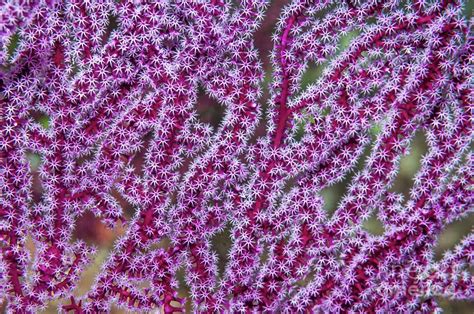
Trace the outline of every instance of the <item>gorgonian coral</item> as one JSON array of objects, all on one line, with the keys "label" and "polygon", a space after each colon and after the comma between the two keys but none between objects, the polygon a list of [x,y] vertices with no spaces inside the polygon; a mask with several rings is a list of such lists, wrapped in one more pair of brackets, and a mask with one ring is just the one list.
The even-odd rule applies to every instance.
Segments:
[{"label": "gorgonian coral", "polygon": [[[432,312],[438,310],[435,295],[471,301],[474,297],[472,272],[474,241],[472,233],[440,260],[433,259],[433,248],[445,225],[472,212],[472,122],[473,116],[472,27],[463,14],[461,1],[440,0],[294,1],[283,9],[273,38],[272,73],[268,103],[261,103],[264,72],[253,39],[269,4],[264,0],[222,1],[191,1],[34,0],[3,2],[0,11],[0,111],[0,295],[10,312],[36,312],[53,300],[62,299],[62,311],[80,313],[109,312],[113,303],[138,312],[159,308],[166,313],[183,310],[184,300],[177,295],[177,271],[183,268],[194,312]],[[126,233],[118,240],[89,291],[81,297],[73,294],[78,278],[94,253],[94,247],[73,237],[76,221],[91,211],[108,226],[125,225]],[[400,159],[407,152],[416,132],[426,133],[428,148],[408,199],[391,189],[398,172]],[[217,129],[200,120],[195,107],[200,89],[226,110]],[[352,174],[353,178],[334,213],[325,212],[321,191]],[[218,274],[218,259],[209,239],[228,227],[232,242],[223,274]],[[32,196],[33,178],[27,154],[40,155],[39,182],[43,191],[38,199]],[[308,87],[301,84],[302,76],[310,64],[325,65],[322,75]],[[374,235],[363,229],[363,222],[375,213],[384,226],[384,234]],[[135,216],[127,217],[116,198],[117,194],[135,208]],[[255,129],[265,119],[266,134],[255,137]],[[46,115],[50,121],[48,128],[41,125],[34,115]],[[30,237],[36,249],[32,257],[24,245]],[[346,48],[340,44],[349,34],[352,39]],[[144,150],[142,163],[131,162]],[[171,240],[168,247],[156,246],[165,239]],[[366,158],[361,168],[357,166],[359,158]]]}]

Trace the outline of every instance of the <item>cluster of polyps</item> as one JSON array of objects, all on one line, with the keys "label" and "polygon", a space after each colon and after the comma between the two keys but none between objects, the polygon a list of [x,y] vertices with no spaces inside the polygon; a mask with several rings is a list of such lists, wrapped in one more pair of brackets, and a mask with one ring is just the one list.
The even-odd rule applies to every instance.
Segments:
[{"label": "cluster of polyps", "polygon": [[[433,247],[445,225],[472,212],[472,154],[468,152],[472,137],[472,33],[465,20],[460,1],[294,1],[284,9],[274,35],[273,70],[269,104],[264,111],[259,102],[263,72],[252,38],[266,12],[266,0],[244,0],[236,6],[229,1],[111,1],[39,1],[5,3],[0,14],[0,115],[0,298],[11,312],[35,312],[54,300],[63,300],[62,310],[78,313],[108,312],[113,303],[138,312],[159,308],[168,313],[181,310],[185,300],[177,296],[177,271],[183,267],[194,310],[201,312],[349,312],[431,312],[437,309],[435,295],[465,300],[474,298],[472,273],[474,240],[471,234],[439,262],[433,259]],[[73,294],[80,274],[96,250],[73,238],[75,222],[89,210],[111,227],[120,222],[128,229],[108,257],[89,292],[79,298]],[[390,190],[398,171],[399,162],[417,131],[424,131],[430,148],[414,181],[409,201]],[[362,170],[356,173],[334,215],[327,214],[320,192],[351,173],[368,146],[373,145]],[[199,120],[195,107],[199,87],[227,110],[217,130]],[[218,260],[209,239],[229,227],[232,241],[224,274],[217,273]],[[40,154],[41,198],[35,200],[27,153]],[[310,63],[327,64],[318,81],[302,89],[301,78]],[[362,222],[376,212],[386,231],[377,237],[362,229]],[[137,210],[135,216],[128,220],[111,191],[116,191]],[[258,123],[267,119],[266,136],[251,140]],[[50,126],[44,129],[32,115],[39,112],[50,118]],[[131,160],[145,147],[142,171]],[[25,245],[28,236],[34,241],[35,253],[31,257]],[[162,239],[172,239],[168,248],[155,248]],[[382,127],[372,142],[370,132],[375,124]],[[349,37],[353,38],[345,50],[341,42]]]}]

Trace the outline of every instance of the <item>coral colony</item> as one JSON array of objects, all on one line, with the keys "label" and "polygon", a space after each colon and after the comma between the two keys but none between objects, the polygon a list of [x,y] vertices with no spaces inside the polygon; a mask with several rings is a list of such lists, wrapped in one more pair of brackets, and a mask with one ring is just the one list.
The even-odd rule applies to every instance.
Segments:
[{"label": "coral colony", "polygon": [[[467,236],[438,260],[433,252],[444,226],[473,212],[473,54],[473,29],[461,1],[439,0],[293,1],[282,9],[273,37],[271,82],[268,101],[262,101],[264,71],[253,39],[271,3],[263,0],[164,1],[100,0],[6,0],[0,7],[0,113],[0,301],[10,313],[35,313],[58,301],[58,311],[70,313],[104,313],[116,307],[137,312],[176,312],[188,310],[203,313],[306,313],[310,312],[423,313],[440,312],[439,298],[468,301],[474,299],[474,233]],[[88,292],[78,295],[74,290],[84,271],[93,262],[97,249],[74,235],[78,219],[91,212],[110,229],[121,225],[126,231],[115,243]],[[428,148],[408,196],[392,190],[402,156],[408,154],[416,132],[425,134]],[[195,107],[202,92],[226,110],[217,128],[201,120]],[[321,191],[351,176],[343,197],[333,213],[327,212]],[[231,244],[223,271],[211,239],[229,229]],[[34,154],[40,158],[37,180],[43,189],[39,198],[33,197],[33,174],[28,157]],[[309,85],[302,84],[303,73],[314,64],[324,66],[322,74]],[[373,234],[362,226],[374,214],[383,226],[383,234]],[[116,195],[132,205],[135,213],[127,216]],[[339,42],[350,33],[352,40],[343,50]],[[183,284],[190,290],[185,298],[177,292]],[[144,149],[141,166],[131,161]],[[257,126],[265,122],[264,135],[256,135]],[[50,125],[40,124],[38,115],[46,116]],[[27,241],[34,242],[34,253],[27,248]],[[168,238],[169,246],[157,245]]]}]

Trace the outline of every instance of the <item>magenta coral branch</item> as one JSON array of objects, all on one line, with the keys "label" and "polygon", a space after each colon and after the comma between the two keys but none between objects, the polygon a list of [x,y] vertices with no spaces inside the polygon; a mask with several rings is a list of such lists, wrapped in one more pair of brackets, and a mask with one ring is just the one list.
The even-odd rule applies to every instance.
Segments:
[{"label": "magenta coral branch", "polygon": [[287,52],[287,48],[289,39],[289,34],[294,24],[297,19],[297,15],[293,15],[286,21],[286,26],[281,37],[280,48],[279,55],[280,53],[280,62],[282,69],[282,73],[281,92],[277,99],[279,99],[279,107],[277,120],[278,122],[277,128],[273,143],[273,148],[278,148],[281,143],[287,122],[289,114],[289,110],[286,105],[288,96],[289,80],[289,74],[286,68],[287,64],[285,56]]}]

